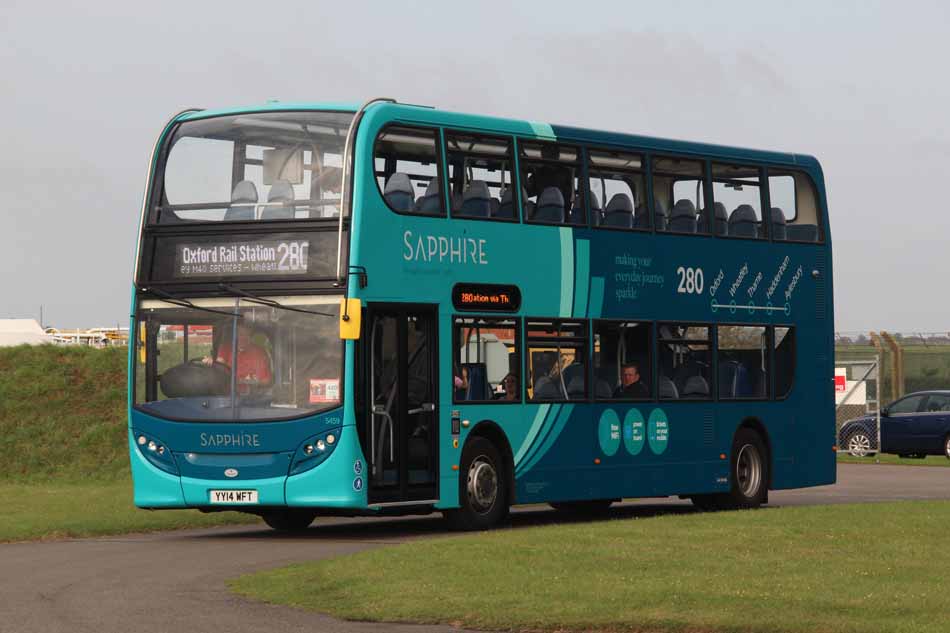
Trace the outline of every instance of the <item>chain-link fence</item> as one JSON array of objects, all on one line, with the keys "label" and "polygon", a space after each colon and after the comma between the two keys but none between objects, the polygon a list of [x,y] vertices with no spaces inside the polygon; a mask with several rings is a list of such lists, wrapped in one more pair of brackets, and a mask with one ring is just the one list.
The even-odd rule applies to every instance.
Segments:
[{"label": "chain-link fence", "polygon": [[836,427],[839,450],[855,456],[866,456],[876,454],[880,449],[880,361],[878,355],[865,355],[864,359],[836,360],[835,384],[836,400]]}]

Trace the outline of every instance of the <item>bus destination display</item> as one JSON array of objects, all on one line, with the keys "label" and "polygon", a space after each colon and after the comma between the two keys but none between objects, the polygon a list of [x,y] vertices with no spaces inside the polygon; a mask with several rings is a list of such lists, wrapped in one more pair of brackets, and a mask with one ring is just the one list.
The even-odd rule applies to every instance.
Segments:
[{"label": "bus destination display", "polygon": [[516,286],[512,285],[461,283],[455,285],[453,289],[453,304],[456,309],[462,311],[478,311],[515,312],[520,309],[521,299],[520,289]]},{"label": "bus destination display", "polygon": [[271,276],[306,275],[309,269],[309,250],[310,242],[306,240],[255,240],[223,243],[178,244],[176,249],[175,276],[181,278],[203,277],[263,275]]}]

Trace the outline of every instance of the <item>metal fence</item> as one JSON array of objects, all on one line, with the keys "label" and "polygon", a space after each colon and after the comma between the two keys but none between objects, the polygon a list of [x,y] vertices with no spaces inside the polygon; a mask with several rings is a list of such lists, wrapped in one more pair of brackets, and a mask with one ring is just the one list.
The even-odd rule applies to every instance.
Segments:
[{"label": "metal fence", "polygon": [[[836,432],[839,450],[855,456],[866,456],[876,454],[880,449],[880,387],[880,355],[869,355],[865,359],[837,360],[835,365],[846,370],[843,388],[836,381]],[[862,389],[865,398],[856,398]]]}]

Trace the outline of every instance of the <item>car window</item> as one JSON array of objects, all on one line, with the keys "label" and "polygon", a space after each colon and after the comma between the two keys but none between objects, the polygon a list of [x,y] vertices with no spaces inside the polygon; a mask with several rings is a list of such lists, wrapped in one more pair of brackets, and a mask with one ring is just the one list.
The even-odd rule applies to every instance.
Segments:
[{"label": "car window", "polygon": [[903,414],[914,413],[918,411],[924,399],[925,395],[911,395],[892,404],[888,410],[889,414]]},{"label": "car window", "polygon": [[924,410],[927,412],[946,412],[950,411],[950,396],[939,394],[931,394],[928,398]]}]

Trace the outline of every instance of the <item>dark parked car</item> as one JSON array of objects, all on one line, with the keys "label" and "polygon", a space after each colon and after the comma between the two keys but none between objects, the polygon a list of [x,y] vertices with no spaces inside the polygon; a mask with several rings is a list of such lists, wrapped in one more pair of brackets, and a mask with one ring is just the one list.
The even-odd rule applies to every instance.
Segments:
[{"label": "dark parked car", "polygon": [[[950,391],[927,391],[910,394],[881,409],[881,441],[880,452],[919,457],[942,454],[950,458]],[[875,414],[868,414],[844,424],[838,434],[839,446],[852,455],[863,456],[877,452]]]}]

